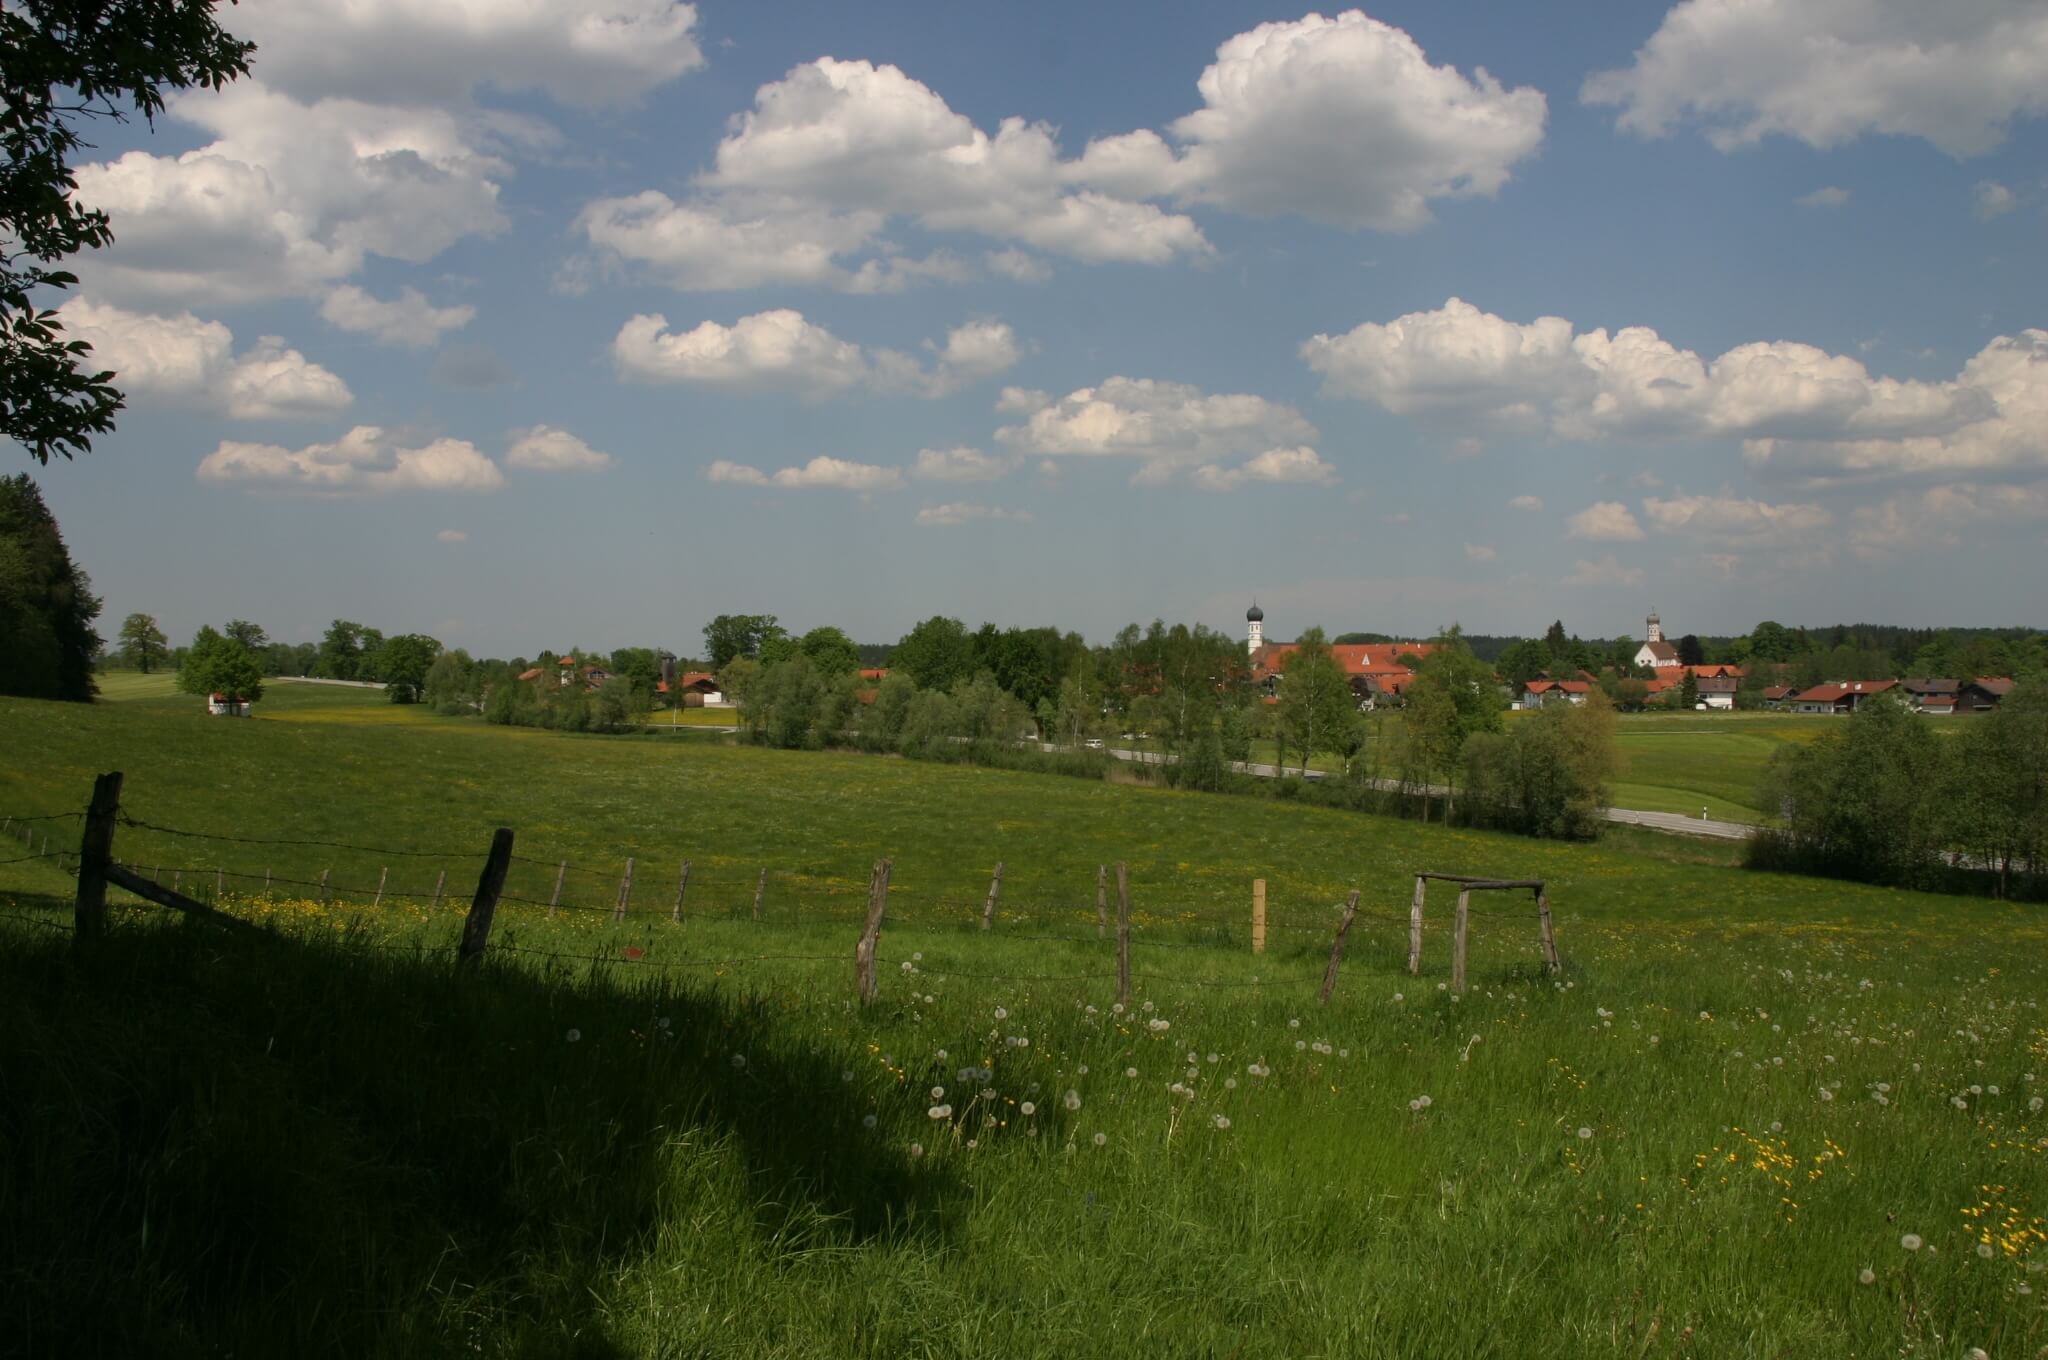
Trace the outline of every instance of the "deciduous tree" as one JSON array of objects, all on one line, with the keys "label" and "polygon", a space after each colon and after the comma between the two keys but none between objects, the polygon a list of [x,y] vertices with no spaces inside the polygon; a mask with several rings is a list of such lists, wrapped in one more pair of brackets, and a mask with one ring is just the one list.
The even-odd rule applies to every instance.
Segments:
[{"label": "deciduous tree", "polygon": [[150,121],[163,109],[165,92],[198,86],[217,89],[245,71],[252,45],[230,38],[213,20],[214,0],[9,0],[0,6],[0,263],[0,435],[19,441],[38,462],[89,450],[92,436],[109,431],[123,403],[109,372],[97,370],[84,341],[65,341],[55,310],[37,307],[34,291],[68,288],[77,278],[58,265],[81,250],[101,248],[114,240],[108,216],[78,201],[71,157],[86,146],[74,123],[83,118],[124,119],[132,109]]},{"label": "deciduous tree", "polygon": [[163,663],[168,653],[168,639],[153,616],[145,613],[131,613],[123,622],[118,638],[122,653],[126,661],[144,674],[150,674]]}]

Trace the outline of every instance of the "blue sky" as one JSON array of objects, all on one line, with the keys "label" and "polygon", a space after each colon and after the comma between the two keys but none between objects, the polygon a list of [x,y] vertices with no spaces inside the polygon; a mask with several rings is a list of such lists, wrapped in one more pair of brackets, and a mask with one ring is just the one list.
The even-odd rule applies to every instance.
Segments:
[{"label": "blue sky", "polygon": [[1654,605],[1674,632],[1743,632],[1759,620],[2041,625],[2048,443],[2048,10],[2018,1],[1935,7],[1889,0],[1690,0],[1674,7],[1391,4],[1345,12],[1248,5],[678,5],[665,0],[247,0],[222,19],[261,44],[248,81],[176,100],[159,125],[97,128],[79,192],[112,214],[117,244],[87,261],[64,314],[130,391],[119,432],[40,478],[114,625],[141,609],[179,636],[234,615],[306,639],[339,615],[500,656],[575,645],[694,647],[709,616],[746,611],[886,642],[931,613],[1108,634],[1126,620],[1197,619],[1235,632],[1255,595],[1272,630],[1538,632],[1554,617],[1586,636],[1633,632]]}]

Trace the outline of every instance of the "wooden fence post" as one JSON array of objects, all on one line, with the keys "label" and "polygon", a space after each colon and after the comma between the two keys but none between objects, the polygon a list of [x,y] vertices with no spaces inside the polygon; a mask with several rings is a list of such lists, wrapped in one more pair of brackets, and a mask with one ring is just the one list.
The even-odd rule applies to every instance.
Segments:
[{"label": "wooden fence post", "polygon": [[548,917],[552,918],[555,914],[566,875],[567,861],[565,859],[559,862],[557,878],[555,882],[554,889],[549,902]]},{"label": "wooden fence post", "polygon": [[437,880],[430,910],[435,912],[439,911],[445,885],[446,871],[444,866],[437,874]]},{"label": "wooden fence post", "polygon": [[1539,917],[1540,941],[1548,972],[1554,975],[1562,971],[1555,941],[1552,918],[1545,887],[1537,887],[1536,894]]},{"label": "wooden fence post", "polygon": [[323,869],[319,882],[320,901],[323,905],[328,901],[329,891],[328,885],[331,869]]},{"label": "wooden fence post", "polygon": [[382,866],[380,870],[379,884],[373,902],[373,909],[381,905],[381,899],[384,893],[388,879],[388,866]]},{"label": "wooden fence post", "polygon": [[268,897],[271,889],[272,871],[270,867],[266,866],[263,892],[266,898]]},{"label": "wooden fence post", "polygon": [[1131,998],[1129,957],[1130,947],[1130,907],[1127,866],[1125,862],[1119,862],[1116,867],[1118,899],[1117,985],[1118,1003],[1128,1006]]},{"label": "wooden fence post", "polygon": [[1426,879],[1421,875],[1417,875],[1410,913],[1410,929],[1408,971],[1413,975],[1419,975],[1422,945],[1424,903],[1426,888]]},{"label": "wooden fence post", "polygon": [[690,860],[684,859],[681,863],[679,879],[672,910],[672,921],[680,923],[691,867]]},{"label": "wooden fence post", "polygon": [[496,830],[463,931],[458,954],[458,966],[474,968],[482,959],[487,947],[496,905],[503,888],[510,862],[514,837],[513,829],[501,827]]},{"label": "wooden fence post", "polygon": [[181,891],[182,875],[182,870],[178,869],[174,871],[172,889],[173,893]]},{"label": "wooden fence post", "polygon": [[990,887],[985,901],[984,912],[981,921],[981,929],[985,931],[990,929],[993,915],[1000,897],[1004,867],[1003,861],[996,864]]},{"label": "wooden fence post", "polygon": [[110,859],[124,774],[117,771],[97,775],[84,824],[79,853],[79,867],[74,916],[75,942],[94,940],[103,935],[105,920],[106,869]]},{"label": "wooden fence post", "polygon": [[1466,984],[1467,946],[1468,942],[1470,889],[1462,887],[1457,901],[1454,931],[1452,974],[1452,987],[1455,992],[1464,992]]},{"label": "wooden fence post", "polygon": [[1097,883],[1097,913],[1098,939],[1104,938],[1106,926],[1107,865],[1099,865]]},{"label": "wooden fence post", "polygon": [[768,871],[764,866],[759,873],[752,905],[752,919],[758,922],[760,918]]},{"label": "wooden fence post", "polygon": [[892,866],[891,859],[876,860],[871,877],[870,896],[863,931],[856,947],[856,978],[858,995],[862,1005],[872,1004],[879,996],[875,957],[886,906],[888,884]]},{"label": "wooden fence post", "polygon": [[219,900],[224,894],[224,870],[218,865],[216,869],[215,899]]},{"label": "wooden fence post", "polygon": [[614,924],[623,923],[629,909],[633,875],[634,859],[630,856],[627,861],[618,893],[612,920]]},{"label": "wooden fence post", "polygon": [[1252,923],[1251,928],[1252,953],[1261,954],[1265,951],[1266,937],[1266,881],[1261,878],[1253,881]]},{"label": "wooden fence post", "polygon": [[1334,989],[1346,945],[1347,938],[1357,911],[1360,890],[1354,889],[1347,900],[1335,937],[1331,955],[1324,978],[1319,1000],[1321,1004],[1326,1005]]}]

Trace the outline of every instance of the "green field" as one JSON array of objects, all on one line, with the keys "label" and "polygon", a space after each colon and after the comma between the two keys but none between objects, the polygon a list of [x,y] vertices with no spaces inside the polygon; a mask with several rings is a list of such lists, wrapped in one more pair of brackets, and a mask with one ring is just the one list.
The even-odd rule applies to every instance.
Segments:
[{"label": "green field", "polygon": [[1612,806],[1697,815],[1704,805],[1715,819],[1748,822],[1762,821],[1759,786],[1773,753],[1786,744],[1810,741],[1842,720],[1827,717],[1743,713],[1624,715],[1617,722],[1617,742],[1627,764],[1610,791]]},{"label": "green field", "polygon": [[[661,736],[582,738],[433,718],[371,692],[283,685],[250,722],[207,719],[190,699],[138,697],[88,708],[0,700],[0,815],[66,814],[82,806],[96,770],[126,771],[117,856],[224,902],[276,932],[249,942],[123,907],[102,953],[74,959],[60,927],[71,882],[46,859],[0,866],[0,1333],[38,1354],[1693,1356],[2035,1355],[2048,1341],[2048,1079],[2048,923],[2039,909],[1739,871],[1685,841],[1637,834],[1582,848],[1284,804],[847,755],[772,752]],[[1526,896],[1477,899],[1470,992],[1447,991],[1449,894],[1433,893],[1421,978],[1405,972],[1407,875],[1420,868],[1547,879],[1566,972],[1542,973]],[[516,865],[484,970],[458,979],[447,959],[462,914],[430,899],[442,870],[459,901],[497,824],[517,829]],[[1133,1008],[1115,1012],[1112,948],[1095,933],[1096,869],[1127,861],[1135,911]],[[853,1004],[851,955],[870,864],[894,858],[879,1006]],[[1315,1004],[1338,901],[1357,887],[1362,911],[1333,1003]],[[1270,950],[1248,951],[1251,879],[1270,884]],[[977,927],[995,861],[1006,868],[992,930]],[[608,921],[630,855],[635,891],[625,924]],[[693,871],[681,923],[669,919],[682,859]],[[561,912],[544,905],[566,860]]]}]

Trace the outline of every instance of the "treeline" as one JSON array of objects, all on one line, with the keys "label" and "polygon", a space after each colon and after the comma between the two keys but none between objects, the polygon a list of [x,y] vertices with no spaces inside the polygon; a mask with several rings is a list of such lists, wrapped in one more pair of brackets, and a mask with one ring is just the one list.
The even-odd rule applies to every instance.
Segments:
[{"label": "treeline", "polygon": [[[1502,691],[1454,628],[1440,637],[1419,665],[1400,723],[1364,710],[1320,629],[1308,629],[1287,659],[1276,697],[1255,681],[1241,643],[1201,626],[1130,625],[1106,646],[1091,648],[1052,629],[977,630],[942,615],[919,624],[892,650],[890,673],[876,681],[847,664],[821,661],[801,638],[784,647],[770,633],[758,656],[735,654],[721,671],[747,740],[785,748],[842,747],[930,760],[1026,766],[1100,777],[1109,767],[1193,791],[1251,793],[1569,838],[1596,836],[1616,760],[1611,709],[1604,703],[1538,714],[1506,731]],[[1157,764],[1113,762],[1106,747],[1139,744],[1161,756]],[[1255,778],[1237,768],[1255,761],[1299,768],[1281,779]],[[1306,778],[1311,759],[1336,756],[1339,772],[1313,781]]]},{"label": "treeline", "polygon": [[1928,719],[1883,694],[1809,744],[1787,746],[1776,753],[1765,780],[1765,807],[1776,811],[1778,820],[1751,840],[1751,866],[1813,873],[1906,887],[1945,890],[1986,887],[2000,897],[2048,899],[2048,685],[2017,686],[1989,715],[1967,719]]}]

